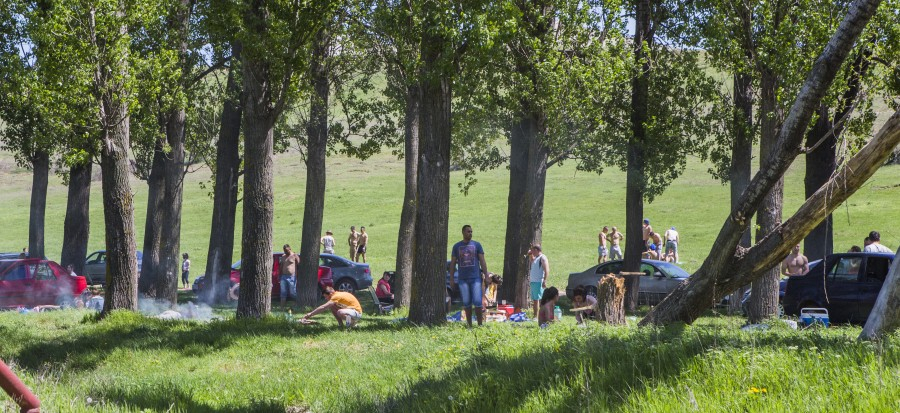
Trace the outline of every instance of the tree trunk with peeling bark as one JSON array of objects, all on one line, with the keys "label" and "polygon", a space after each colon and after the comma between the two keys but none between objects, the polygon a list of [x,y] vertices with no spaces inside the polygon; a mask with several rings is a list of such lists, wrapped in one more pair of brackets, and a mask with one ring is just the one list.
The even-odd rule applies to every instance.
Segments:
[{"label": "tree trunk with peeling bark", "polygon": [[[827,105],[821,104],[818,110],[818,119],[807,134],[806,147],[810,148],[822,141],[817,148],[806,153],[806,162],[804,182],[805,196],[809,197],[823,185],[829,179],[836,169],[836,134],[831,131],[833,124],[830,119]],[[831,215],[830,215],[804,239],[804,253],[810,261],[822,259],[833,252],[833,228]]]},{"label": "tree trunk with peeling bark", "polygon": [[[749,74],[734,74],[733,96],[735,109],[734,121],[737,126],[732,151],[731,167],[729,173],[731,200],[732,209],[736,208],[742,194],[749,184],[751,176],[751,166],[753,143],[752,127],[753,123],[753,101],[752,78]],[[740,286],[730,297],[729,313],[738,314],[741,310],[741,302],[746,286]],[[748,229],[743,235],[740,241],[740,247],[747,248],[751,247],[751,235]]]},{"label": "tree trunk with peeling bark", "polygon": [[[748,251],[737,248],[741,238],[748,226],[751,215],[762,204],[763,198],[783,175],[795,158],[799,155],[806,129],[815,110],[823,98],[854,44],[880,4],[880,0],[859,0],[852,5],[849,12],[816,61],[789,113],[779,133],[779,139],[772,156],[761,161],[763,166],[754,178],[742,196],[738,207],[733,209],[713,244],[717,247],[706,259],[697,272],[670,294],[641,321],[641,325],[654,324],[666,324],[678,321],[691,323],[722,294],[732,291],[740,285],[735,280],[747,281],[747,277],[737,277],[729,269],[733,267],[737,258],[745,256]],[[779,257],[768,268],[775,265],[789,250],[777,251],[768,250],[767,254]],[[894,147],[886,149],[885,160]],[[766,238],[777,238],[777,231]],[[814,215],[808,220],[818,223]],[[801,238],[808,232],[810,228],[800,234]],[[731,255],[728,251],[737,251]]]}]

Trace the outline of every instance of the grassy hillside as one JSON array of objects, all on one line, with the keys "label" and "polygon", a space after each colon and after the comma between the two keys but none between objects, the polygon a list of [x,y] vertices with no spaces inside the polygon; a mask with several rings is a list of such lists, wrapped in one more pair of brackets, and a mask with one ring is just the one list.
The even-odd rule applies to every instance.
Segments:
[{"label": "grassy hillside", "polygon": [[[573,161],[552,169],[548,173],[543,246],[551,262],[551,283],[564,284],[567,273],[584,269],[596,262],[596,234],[603,225],[618,226],[624,233],[625,203],[625,175],[620,171],[609,169],[601,175],[577,172]],[[340,248],[351,225],[366,226],[370,234],[369,261],[375,274],[394,268],[397,234],[403,189],[403,163],[387,153],[364,161],[335,156],[328,160],[324,229],[334,231],[339,244],[338,253],[346,255],[346,248]],[[676,225],[682,237],[681,258],[686,269],[695,270],[712,248],[712,243],[729,209],[728,187],[714,180],[706,173],[707,165],[691,159],[686,172],[654,203],[646,205],[646,216],[657,231]],[[465,197],[455,186],[462,181],[462,172],[452,172],[449,236],[450,244],[459,238],[462,224],[473,224],[475,238],[484,244],[489,269],[499,273],[502,269],[504,231],[506,222],[508,171],[503,169],[477,174],[478,182]],[[835,214],[835,250],[845,250],[855,244],[859,245],[870,230],[880,229],[885,244],[894,249],[900,242],[900,208],[896,207],[900,192],[894,185],[900,181],[900,167],[893,166],[884,168]],[[0,154],[0,251],[20,251],[27,243],[31,174],[15,166],[9,154]],[[299,247],[304,197],[305,165],[296,153],[278,155],[276,160],[274,250],[286,242]],[[182,232],[182,251],[191,253],[194,277],[204,272],[212,208],[208,170],[202,169],[186,178]],[[67,189],[58,177],[52,177],[48,196],[47,213],[46,249],[49,257],[58,258],[61,251]],[[101,187],[96,179],[92,188],[90,251],[104,248]],[[792,168],[785,181],[785,211],[793,212],[803,200],[803,158]],[[138,249],[143,239],[147,190],[146,183],[134,179],[133,184]],[[237,241],[241,236],[241,210],[239,206]]]}]

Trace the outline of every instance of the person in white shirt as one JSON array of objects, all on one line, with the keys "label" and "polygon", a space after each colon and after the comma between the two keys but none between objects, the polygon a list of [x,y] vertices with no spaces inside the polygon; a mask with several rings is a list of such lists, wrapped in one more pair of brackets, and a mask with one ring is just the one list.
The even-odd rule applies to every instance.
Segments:
[{"label": "person in white shirt", "polygon": [[880,233],[877,231],[871,231],[868,238],[870,243],[864,247],[864,252],[877,252],[890,253],[895,252],[880,243]]},{"label": "person in white shirt", "polygon": [[334,254],[335,240],[334,240],[332,231],[326,231],[325,236],[321,238],[320,242],[323,246],[323,252],[329,254]]},{"label": "person in white shirt", "polygon": [[182,280],[183,286],[186,290],[189,286],[189,273],[191,262],[190,264],[189,255],[186,253],[183,254],[182,273]]}]

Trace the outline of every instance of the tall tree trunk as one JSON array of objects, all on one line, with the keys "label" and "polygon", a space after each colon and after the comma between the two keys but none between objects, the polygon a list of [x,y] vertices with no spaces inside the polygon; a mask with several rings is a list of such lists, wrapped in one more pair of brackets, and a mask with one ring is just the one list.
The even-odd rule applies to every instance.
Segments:
[{"label": "tall tree trunk", "polygon": [[137,269],[135,241],[133,197],[129,181],[130,173],[128,159],[129,137],[129,125],[128,110],[126,104],[113,95],[113,91],[103,98],[104,125],[101,153],[101,164],[104,206],[105,240],[107,255],[107,287],[102,316],[119,309],[137,310]]},{"label": "tall tree trunk", "polygon": [[524,239],[525,230],[522,219],[525,214],[526,195],[528,176],[529,136],[533,134],[533,123],[527,116],[522,116],[510,130],[510,154],[509,167],[510,173],[506,230],[503,271],[504,282],[500,287],[498,298],[512,301],[519,308],[528,308],[527,289],[528,279],[523,257],[527,252],[527,243]]},{"label": "tall tree trunk", "polygon": [[[449,163],[450,159],[452,79],[446,67],[449,63],[444,55],[449,41],[438,32],[429,30],[424,32],[421,44],[421,112],[419,133],[420,141],[417,186],[418,207],[416,212],[415,235],[416,245],[414,259],[415,276],[412,283],[409,320],[414,323],[429,325],[445,323],[444,301],[449,209]],[[439,12],[433,3],[425,3],[425,25],[430,20],[434,20]]]},{"label": "tall tree trunk", "polygon": [[889,334],[900,328],[900,259],[895,258],[900,255],[900,249],[898,249],[891,267],[877,298],[873,308],[868,317],[863,329],[858,338],[860,340],[879,340],[883,338],[885,334]]},{"label": "tall tree trunk", "polygon": [[89,160],[81,164],[70,166],[66,216],[65,215],[63,243],[60,262],[64,266],[73,265],[76,274],[83,274],[87,251],[90,227],[90,196],[92,164]]},{"label": "tall tree trunk", "polygon": [[319,296],[317,286],[317,271],[318,267],[326,185],[326,160],[328,133],[328,118],[329,84],[327,60],[330,40],[327,27],[317,33],[313,42],[309,71],[310,80],[313,92],[310,98],[310,115],[306,126],[308,138],[306,156],[306,171],[307,175],[305,197],[303,227],[301,238],[299,274],[297,286],[297,299],[301,307],[314,307]]},{"label": "tall tree trunk", "polygon": [[[760,159],[768,159],[774,150],[777,139],[778,124],[780,117],[777,107],[777,86],[778,78],[771,70],[762,70],[761,78],[760,119],[761,138],[760,143]],[[767,318],[777,315],[778,309],[778,288],[781,267],[776,265],[752,283],[747,317],[750,324],[758,323]],[[757,226],[756,237],[757,243],[781,224],[783,199],[783,177],[773,185],[757,212]]]},{"label": "tall tree trunk", "polygon": [[[641,255],[644,250],[642,230],[644,190],[646,177],[645,172],[644,146],[646,142],[646,124],[648,117],[649,93],[649,73],[651,69],[648,56],[644,53],[644,45],[652,46],[651,23],[651,8],[649,0],[641,0],[637,2],[634,44],[635,63],[640,67],[640,71],[632,80],[631,124],[632,133],[627,144],[626,192],[626,244],[623,271],[630,272],[640,272]],[[639,277],[626,277],[625,310],[633,313],[638,305]]]},{"label": "tall tree trunk", "polygon": [[[236,314],[238,318],[263,318],[271,312],[273,223],[274,194],[273,189],[273,133],[277,116],[272,99],[272,80],[269,65],[258,52],[243,54],[243,74],[245,97],[243,128],[245,140],[244,200],[242,238],[242,269],[240,295]],[[255,3],[243,18],[256,32],[266,31],[267,12],[261,4]]]},{"label": "tall tree trunk", "polygon": [[[833,126],[829,114],[828,105],[822,104],[818,110],[818,118],[816,122],[807,134],[806,147],[811,147],[818,143],[820,139],[824,139],[815,150],[807,152],[804,185],[806,198],[812,196],[822,185],[828,181],[836,169],[836,145],[837,141],[836,134],[830,132]],[[831,214],[804,239],[804,253],[810,261],[822,259],[833,252],[833,228]]]},{"label": "tall tree trunk", "polygon": [[45,218],[50,158],[48,153],[44,151],[39,151],[31,158],[32,164],[33,178],[31,195],[29,225],[29,239],[28,244],[29,256],[35,258],[45,258],[44,246]]},{"label": "tall tree trunk", "polygon": [[[165,117],[166,122],[165,126],[166,138],[170,150],[164,164],[164,202],[162,206],[163,223],[160,238],[160,260],[155,276],[157,297],[176,305],[178,285],[180,277],[180,241],[183,183],[184,174],[186,108],[182,107],[175,107]],[[184,89],[188,83],[191,71],[188,60],[188,40],[193,0],[179,0],[179,6],[169,24],[178,52],[181,74],[177,87]]]},{"label": "tall tree trunk", "polygon": [[[752,127],[753,123],[753,104],[752,77],[747,74],[734,74],[734,122],[736,126],[734,144],[732,148],[732,162],[729,174],[731,197],[731,209],[737,208],[740,197],[750,182],[753,139]],[[736,315],[739,311],[745,287],[741,286],[731,297],[730,304],[730,312]],[[739,244],[742,247],[747,248],[751,247],[751,235],[749,229],[744,232]]]},{"label": "tall tree trunk", "polygon": [[207,284],[203,298],[205,302],[218,302],[224,300],[227,284],[220,290],[220,283],[228,281],[233,256],[236,209],[238,198],[238,187],[241,163],[239,150],[242,110],[242,89],[237,76],[240,72],[242,45],[236,41],[231,43],[232,57],[226,87],[226,98],[224,102],[217,147],[212,220],[206,270]]},{"label": "tall tree trunk", "polygon": [[[549,150],[545,145],[543,139],[547,134],[546,117],[537,109],[527,115],[532,125],[528,128],[529,133],[526,137],[529,141],[529,146],[524,203],[521,220],[522,232],[522,247],[524,251],[528,246],[542,243],[542,230],[545,189]],[[527,305],[527,292],[526,288],[519,288],[516,303],[522,302],[524,309]],[[524,276],[522,280],[528,280]]]},{"label": "tall tree trunk", "polygon": [[394,283],[397,287],[395,293],[395,306],[407,308],[410,304],[411,282],[412,284],[415,244],[415,224],[417,205],[417,166],[419,150],[419,116],[421,96],[418,85],[407,86],[404,127],[405,149],[405,190],[398,237]]},{"label": "tall tree trunk", "polygon": [[[700,268],[688,281],[680,285],[642,320],[641,324],[666,324],[677,321],[692,323],[723,291],[716,290],[735,278],[726,271],[738,256],[742,256],[747,251],[739,248],[740,240],[749,225],[749,219],[762,203],[763,198],[782,176],[799,153],[807,127],[815,111],[834,79],[840,67],[847,57],[853,45],[879,6],[881,0],[858,0],[853,5],[822,53],[816,60],[779,133],[778,143],[770,158],[762,160],[762,167],[742,195],[738,207],[734,208],[724,223],[714,243],[715,249],[709,254]],[[739,285],[734,285],[724,293],[734,290]],[[736,251],[734,255],[726,252]]]},{"label": "tall tree trunk", "polygon": [[165,198],[165,172],[166,156],[165,149],[166,141],[162,138],[158,138],[155,144],[150,173],[147,180],[148,186],[148,201],[142,250],[143,256],[141,270],[138,281],[138,290],[141,295],[154,298],[158,296],[157,286],[158,268],[160,264],[161,252],[160,247],[163,222],[164,218],[163,213]]}]

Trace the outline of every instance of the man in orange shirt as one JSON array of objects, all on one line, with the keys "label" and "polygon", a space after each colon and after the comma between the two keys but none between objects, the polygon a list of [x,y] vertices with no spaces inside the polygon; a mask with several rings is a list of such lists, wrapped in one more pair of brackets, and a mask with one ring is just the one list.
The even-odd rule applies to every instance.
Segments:
[{"label": "man in orange shirt", "polygon": [[326,311],[330,311],[336,319],[338,323],[342,327],[346,325],[349,328],[355,326],[360,319],[362,314],[362,309],[358,300],[351,293],[343,292],[337,292],[331,287],[326,287],[322,294],[328,301],[304,316],[302,319],[307,320],[314,315],[322,313]]}]

